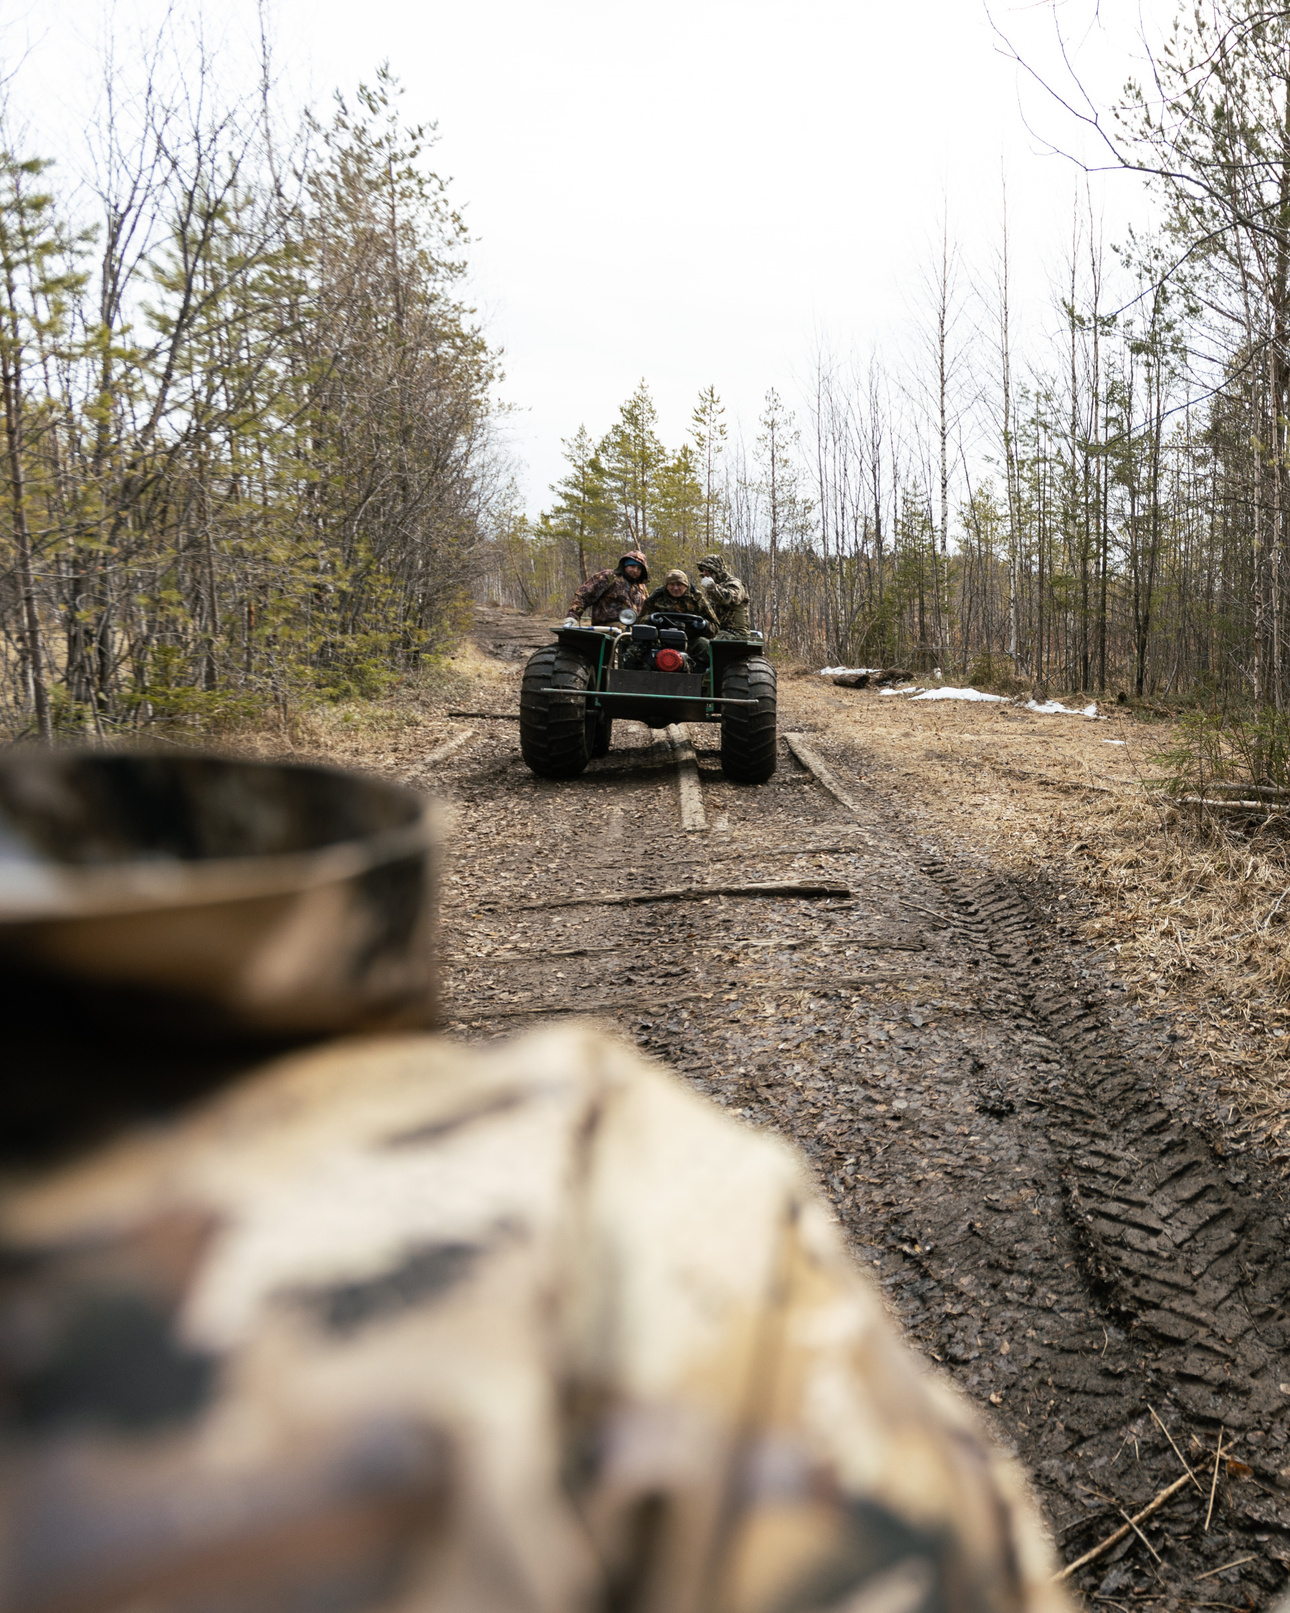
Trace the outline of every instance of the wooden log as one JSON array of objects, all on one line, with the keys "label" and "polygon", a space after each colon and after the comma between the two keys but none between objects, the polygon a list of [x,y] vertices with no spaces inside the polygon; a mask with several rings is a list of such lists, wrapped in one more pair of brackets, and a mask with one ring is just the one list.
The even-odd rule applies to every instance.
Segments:
[{"label": "wooden log", "polygon": [[492,720],[519,721],[519,712],[503,712],[452,710],[446,714],[452,718],[464,718]]},{"label": "wooden log", "polygon": [[529,911],[593,905],[626,906],[668,901],[702,900],[716,896],[756,899],[794,899],[845,898],[851,895],[850,887],[837,882],[757,882],[695,886],[671,887],[651,892],[604,893],[574,896],[511,904],[486,901],[445,904],[455,908],[465,907],[506,911]]},{"label": "wooden log", "polygon": [[420,765],[421,771],[446,759],[464,746],[474,735],[474,731],[469,729],[464,732],[455,736],[439,746],[428,754]]},{"label": "wooden log", "polygon": [[822,786],[830,794],[843,806],[856,816],[860,816],[860,808],[835,776],[810,745],[805,736],[799,733],[787,733],[783,736],[792,753]]},{"label": "wooden log", "polygon": [[1208,793],[1216,792],[1276,801],[1290,801],[1290,792],[1279,787],[1254,785],[1236,782],[1230,783],[1212,781],[1205,787]]},{"label": "wooden log", "polygon": [[706,832],[708,828],[694,749],[687,731],[680,724],[670,724],[665,731],[677,766],[680,813],[682,830],[687,833]]},{"label": "wooden log", "polygon": [[870,680],[870,673],[852,673],[833,676],[830,680],[835,687],[851,689],[860,689],[868,687]]}]

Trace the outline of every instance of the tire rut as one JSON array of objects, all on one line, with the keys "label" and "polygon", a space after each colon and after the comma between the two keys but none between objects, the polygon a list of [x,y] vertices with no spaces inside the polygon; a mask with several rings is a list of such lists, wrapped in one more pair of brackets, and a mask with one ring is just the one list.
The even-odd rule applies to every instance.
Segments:
[{"label": "tire rut", "polygon": [[1071,989],[1037,931],[1036,917],[1026,897],[1008,881],[960,875],[940,863],[923,869],[954,902],[967,934],[998,963],[1061,1058],[1062,1070],[1040,1095],[1047,1114],[1045,1133],[1062,1165],[1063,1198],[1092,1296],[1103,1311],[1128,1329],[1144,1384],[1177,1406],[1184,1424],[1210,1444],[1218,1432],[1261,1436],[1267,1457],[1243,1453],[1242,1460],[1262,1482],[1263,1493],[1244,1510],[1249,1524],[1290,1534],[1290,1498],[1284,1492],[1290,1364],[1290,1271],[1286,1262],[1284,1217],[1253,1199],[1199,1128],[1163,1102],[1154,1082],[1118,1050],[1116,1032],[1100,994]]}]

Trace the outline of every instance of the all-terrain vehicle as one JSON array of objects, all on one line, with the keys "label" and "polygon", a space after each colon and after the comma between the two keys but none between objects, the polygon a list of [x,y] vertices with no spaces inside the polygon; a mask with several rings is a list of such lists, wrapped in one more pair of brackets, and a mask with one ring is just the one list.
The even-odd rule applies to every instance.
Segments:
[{"label": "all-terrain vehicle", "polygon": [[705,618],[662,610],[639,622],[634,611],[624,610],[617,625],[585,628],[568,620],[555,631],[557,642],[535,651],[526,664],[520,698],[520,740],[524,762],[538,777],[571,779],[610,750],[614,718],[634,719],[656,729],[684,722],[721,723],[720,765],[727,778],[740,783],[764,783],[776,771],[776,676],[759,633],[710,639],[705,657],[696,640],[709,626]]}]

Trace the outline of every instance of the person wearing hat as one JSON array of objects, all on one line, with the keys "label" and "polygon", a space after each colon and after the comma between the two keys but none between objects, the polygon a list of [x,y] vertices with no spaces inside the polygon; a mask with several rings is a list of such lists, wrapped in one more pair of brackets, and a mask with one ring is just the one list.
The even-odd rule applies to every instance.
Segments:
[{"label": "person wearing hat", "polygon": [[721,628],[718,636],[743,636],[751,631],[748,589],[728,569],[721,554],[715,551],[702,557],[697,564],[701,586]]},{"label": "person wearing hat", "polygon": [[[645,622],[655,611],[681,613],[704,618],[707,624],[703,629],[687,628],[689,652],[700,667],[707,661],[707,637],[716,636],[719,624],[702,591],[694,587],[683,570],[673,569],[667,573],[663,585],[653,591],[645,601],[639,612],[639,619]],[[635,645],[621,653],[620,665],[627,667],[644,665],[644,658]]]},{"label": "person wearing hat", "polygon": [[622,610],[629,608],[639,612],[647,591],[648,570],[644,554],[639,551],[625,551],[614,569],[599,570],[581,584],[573,596],[567,614],[571,621],[578,621],[585,610],[590,609],[592,626],[616,624]]},{"label": "person wearing hat", "polygon": [[703,617],[711,624],[711,630],[706,636],[713,636],[720,627],[720,623],[712,607],[701,590],[692,585],[686,573],[678,567],[668,572],[662,586],[651,592],[639,611],[642,621],[655,611],[669,611]]}]

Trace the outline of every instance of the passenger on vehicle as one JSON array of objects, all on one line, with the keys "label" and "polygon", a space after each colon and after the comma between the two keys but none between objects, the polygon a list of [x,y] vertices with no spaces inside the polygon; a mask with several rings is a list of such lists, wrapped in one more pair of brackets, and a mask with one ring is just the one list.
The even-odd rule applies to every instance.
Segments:
[{"label": "passenger on vehicle", "polygon": [[647,591],[648,571],[644,554],[639,551],[628,551],[623,553],[615,568],[597,571],[575,590],[567,615],[576,622],[589,607],[593,626],[617,623],[621,610],[629,608],[639,612]]},{"label": "passenger on vehicle", "polygon": [[721,554],[715,551],[702,557],[697,564],[701,586],[719,624],[720,630],[717,637],[742,637],[751,631],[748,591],[744,584],[729,571]]}]

